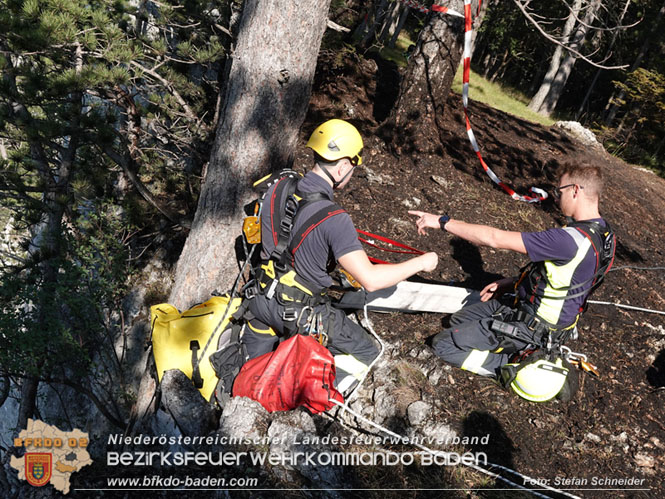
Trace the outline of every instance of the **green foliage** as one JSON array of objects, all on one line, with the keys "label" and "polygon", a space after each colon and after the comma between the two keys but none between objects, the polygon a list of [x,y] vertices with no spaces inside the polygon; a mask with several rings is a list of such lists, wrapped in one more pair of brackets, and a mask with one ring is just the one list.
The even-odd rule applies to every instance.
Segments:
[{"label": "green foliage", "polygon": [[[554,120],[534,112],[528,108],[528,99],[520,91],[498,83],[492,83],[473,71],[471,71],[469,85],[469,100],[482,102],[492,107],[529,121],[548,126],[553,124]],[[453,82],[453,90],[458,93],[462,93],[462,80],[463,66],[460,66]]]},{"label": "green foliage", "polygon": [[665,175],[665,170],[662,159],[665,155],[663,145],[665,141],[665,75],[655,71],[639,68],[629,74],[624,81],[614,81],[616,88],[624,92],[625,98],[620,100],[616,99],[614,103],[624,110],[622,122],[616,129],[604,131],[610,138],[608,142],[610,151],[631,162],[636,162],[652,168],[662,175]]},{"label": "green foliage", "polygon": [[[99,371],[97,363],[115,356],[114,342],[120,327],[112,317],[118,309],[132,270],[127,254],[130,248],[138,255],[152,241],[138,239],[137,234],[153,233],[162,223],[162,214],[152,206],[157,203],[178,217],[193,212],[200,169],[208,155],[215,128],[214,112],[219,86],[219,75],[230,39],[215,26],[228,23],[221,15],[212,16],[208,2],[131,2],[124,0],[0,0],[0,137],[8,158],[0,161],[0,213],[12,216],[14,230],[24,241],[13,260],[0,260],[0,371],[52,380],[75,374],[78,380],[91,382]],[[229,2],[218,2],[216,8],[223,12]],[[130,179],[139,179],[143,185],[135,186]]]},{"label": "green foliage", "polygon": [[127,285],[127,252],[121,237],[128,230],[122,221],[108,212],[108,207],[100,206],[78,214],[75,223],[79,230],[77,234],[68,230],[62,234],[61,253],[53,258],[42,259],[43,255],[35,255],[24,268],[4,273],[0,286],[0,362],[3,372],[40,377],[46,379],[63,379],[67,375],[85,376],[94,355],[102,344],[108,343],[109,311],[117,308]]}]

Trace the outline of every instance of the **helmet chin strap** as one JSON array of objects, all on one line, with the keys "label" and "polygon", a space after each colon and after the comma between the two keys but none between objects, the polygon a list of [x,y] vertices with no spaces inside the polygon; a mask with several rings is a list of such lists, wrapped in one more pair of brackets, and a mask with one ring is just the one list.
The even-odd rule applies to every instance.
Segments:
[{"label": "helmet chin strap", "polygon": [[339,181],[335,180],[335,179],[325,166],[320,168],[331,181],[333,185],[333,189],[335,189],[339,187],[352,172],[354,168],[353,166]]}]

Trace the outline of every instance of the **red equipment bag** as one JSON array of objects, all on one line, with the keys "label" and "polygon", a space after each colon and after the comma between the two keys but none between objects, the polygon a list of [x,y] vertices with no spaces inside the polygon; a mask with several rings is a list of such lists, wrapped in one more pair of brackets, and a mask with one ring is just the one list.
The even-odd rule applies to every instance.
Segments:
[{"label": "red equipment bag", "polygon": [[312,337],[298,334],[282,342],[274,352],[269,352],[245,363],[236,378],[233,387],[233,396],[245,396],[257,401],[269,412],[290,410],[303,405],[315,414],[328,410],[334,405],[330,400],[334,399],[343,403],[343,397],[334,387],[333,383],[336,375],[334,360],[332,354]]}]

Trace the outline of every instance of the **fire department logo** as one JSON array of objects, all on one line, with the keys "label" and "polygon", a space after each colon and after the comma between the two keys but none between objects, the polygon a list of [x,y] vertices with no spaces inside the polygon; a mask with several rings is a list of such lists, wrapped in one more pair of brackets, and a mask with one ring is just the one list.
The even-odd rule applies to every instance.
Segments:
[{"label": "fire department logo", "polygon": [[[20,457],[12,454],[9,465],[18,472],[18,479],[27,481],[31,486],[40,487],[49,484],[64,495],[68,494],[70,490],[70,476],[84,467],[93,463],[87,451],[87,447],[89,443],[88,434],[76,429],[69,431],[64,431],[38,420],[29,419],[26,429],[22,430],[13,442],[16,449],[23,449],[25,453]],[[4,496],[0,490],[0,498]]]},{"label": "fire department logo", "polygon": [[47,484],[51,478],[52,470],[52,453],[25,453],[25,459],[26,479],[30,485],[39,487]]}]

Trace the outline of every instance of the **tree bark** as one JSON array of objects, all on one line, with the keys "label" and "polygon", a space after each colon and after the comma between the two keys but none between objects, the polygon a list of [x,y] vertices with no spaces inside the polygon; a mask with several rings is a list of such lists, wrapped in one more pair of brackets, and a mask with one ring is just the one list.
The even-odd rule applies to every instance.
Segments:
[{"label": "tree bark", "polygon": [[[578,122],[590,98],[601,73],[602,69],[598,68],[581,104],[580,105],[576,114],[575,119]],[[611,54],[619,33],[617,29],[612,34],[609,46],[606,51],[606,58],[609,58]],[[624,6],[618,19],[618,25],[622,24],[630,4],[631,0],[626,0]]]},{"label": "tree bark", "polygon": [[384,19],[379,40],[382,44],[390,36],[395,32],[397,25],[399,21],[399,16],[398,14],[402,5],[402,3],[398,0],[394,0],[390,6],[387,14]]},{"label": "tree bark", "polygon": [[[550,89],[538,111],[549,116],[554,110],[556,106],[578,57],[569,51],[564,58],[555,77]],[[589,27],[592,23],[601,5],[601,0],[593,0],[588,6],[582,23],[579,23],[571,38],[570,46],[574,51],[579,51],[586,37]]]},{"label": "tree bark", "polygon": [[[552,84],[556,76],[560,66],[563,55],[563,49],[561,45],[557,45],[553,55],[548,69],[538,90],[531,100],[528,107],[538,113],[551,89]],[[582,0],[575,0],[572,10],[567,19],[562,32],[562,41],[566,45],[576,23],[576,16],[578,16],[582,6]]]},{"label": "tree bark", "polygon": [[296,3],[285,0],[263,1],[247,0],[244,5],[236,47],[230,63],[217,132],[191,231],[178,262],[170,302],[181,309],[206,299],[214,289],[225,290],[230,286],[238,270],[234,248],[235,238],[241,234],[242,206],[250,199],[251,182],[266,172],[291,166],[299,129],[304,119],[309,100],[318,52],[325,29],[330,0],[309,0]]},{"label": "tree bark", "polygon": [[[384,131],[393,134],[392,144],[395,152],[415,150],[423,151],[431,150],[439,144],[440,119],[462,56],[464,35],[464,22],[462,18],[436,13],[432,13],[420,34],[414,51],[411,56],[401,83],[398,99],[384,127]],[[454,0],[447,6],[459,12],[464,12],[463,0]]]},{"label": "tree bark", "polygon": [[388,47],[394,48],[398,39],[400,33],[408,17],[410,11],[410,7],[408,5],[404,5],[398,21],[397,26],[389,42]]},{"label": "tree bark", "polygon": [[373,19],[372,23],[369,25],[368,30],[361,41],[360,46],[367,48],[371,45],[371,43],[374,39],[377,30],[381,25],[386,14],[387,0],[379,0],[377,5],[372,15]]}]

